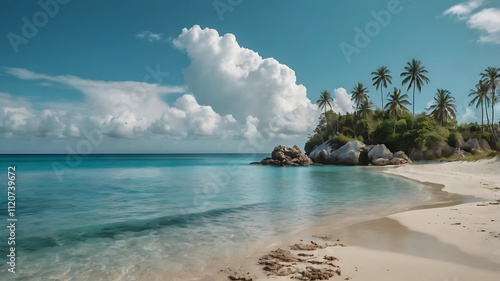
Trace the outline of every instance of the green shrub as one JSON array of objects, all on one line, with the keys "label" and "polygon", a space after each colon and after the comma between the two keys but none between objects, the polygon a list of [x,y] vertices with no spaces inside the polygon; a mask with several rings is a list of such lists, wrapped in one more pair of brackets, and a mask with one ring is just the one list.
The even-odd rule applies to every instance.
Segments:
[{"label": "green shrub", "polygon": [[314,147],[323,143],[323,136],[321,135],[316,134],[311,136],[309,136],[309,140],[306,143],[304,149],[307,155],[308,154],[314,149]]},{"label": "green shrub", "polygon": [[338,147],[342,146],[351,141],[355,140],[357,140],[352,138],[339,133],[340,134],[334,135],[336,136],[331,136],[330,139],[331,140],[333,144],[337,145]]},{"label": "green shrub", "polygon": [[362,135],[358,135],[356,138],[356,140],[361,141],[359,142],[364,142],[364,139]]},{"label": "green shrub", "polygon": [[452,131],[454,132],[450,132],[448,139],[448,141],[447,141],[450,146],[455,146],[457,140],[462,139],[463,141],[463,137],[461,133],[456,131]]}]

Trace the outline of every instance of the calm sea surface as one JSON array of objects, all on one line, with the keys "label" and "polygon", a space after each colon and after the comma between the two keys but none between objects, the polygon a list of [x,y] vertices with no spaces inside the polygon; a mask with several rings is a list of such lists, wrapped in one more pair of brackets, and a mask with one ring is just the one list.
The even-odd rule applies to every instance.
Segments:
[{"label": "calm sea surface", "polygon": [[[395,204],[413,203],[428,198],[429,194],[417,185],[401,179],[392,178],[358,167],[324,166],[296,167],[272,167],[248,164],[253,161],[258,161],[268,155],[216,154],[191,154],[187,155],[92,155],[78,161],[71,159],[68,163],[65,155],[30,155],[18,156],[0,155],[0,181],[4,187],[0,201],[1,210],[0,280],[160,280],[172,272],[191,272],[208,270],[215,260],[228,257],[270,239],[291,234],[311,226],[334,222],[348,216],[380,211]],[[16,275],[7,272],[7,202],[7,169],[9,165],[16,165]]]}]

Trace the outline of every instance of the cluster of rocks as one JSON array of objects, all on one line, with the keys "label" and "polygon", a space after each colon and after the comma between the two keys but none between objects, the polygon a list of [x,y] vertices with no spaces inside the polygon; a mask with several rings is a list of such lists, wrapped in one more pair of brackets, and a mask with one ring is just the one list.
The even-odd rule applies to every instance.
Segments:
[{"label": "cluster of rocks", "polygon": [[326,164],[351,165],[398,165],[411,164],[412,160],[431,160],[449,157],[453,155],[460,158],[490,150],[491,148],[486,140],[482,139],[480,140],[473,138],[466,141],[462,138],[456,140],[455,147],[450,146],[444,141],[424,150],[420,149],[412,149],[409,157],[403,151],[399,151],[392,153],[384,144],[370,145],[366,145],[359,141],[351,141],[342,146],[338,147],[336,144],[329,140],[317,146],[307,155],[303,153],[297,146],[289,147],[280,145],[274,148],[271,157],[250,164],[256,164],[280,166],[308,166],[315,163]]},{"label": "cluster of rocks", "polygon": [[366,165],[370,164],[377,165],[394,165],[411,164],[412,162],[408,156],[403,151],[399,151],[393,154],[384,144],[372,145],[366,145],[359,141],[352,141],[338,148],[332,141],[327,141],[322,144],[314,148],[309,156],[315,163],[330,164],[355,165]]},{"label": "cluster of rocks", "polygon": [[464,157],[471,154],[473,155],[484,152],[485,151],[491,150],[491,148],[489,144],[486,140],[483,139],[479,140],[474,138],[470,139],[466,142],[464,142],[463,137],[462,139],[458,139],[456,142],[456,150],[455,148],[456,153],[463,157]]},{"label": "cluster of rocks", "polygon": [[449,157],[453,155],[454,156],[459,159],[468,156],[473,155],[487,151],[491,150],[490,146],[486,140],[482,139],[471,138],[465,142],[462,137],[456,140],[455,147],[450,146],[450,145],[443,141],[431,147],[424,150],[420,149],[413,149],[410,153],[410,157],[415,160],[431,160]]},{"label": "cluster of rocks", "polygon": [[277,166],[308,166],[313,164],[313,161],[296,146],[296,145],[291,148],[286,146],[278,145],[280,146],[275,147],[272,153],[271,158],[266,158],[259,162],[254,162],[250,164],[272,165]]}]

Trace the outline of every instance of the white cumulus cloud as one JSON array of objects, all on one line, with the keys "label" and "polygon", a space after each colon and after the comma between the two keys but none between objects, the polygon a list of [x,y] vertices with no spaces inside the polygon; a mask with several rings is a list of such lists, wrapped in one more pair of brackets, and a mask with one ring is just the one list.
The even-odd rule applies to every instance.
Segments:
[{"label": "white cumulus cloud", "polygon": [[41,111],[35,111],[30,101],[25,99],[16,97],[6,93],[0,93],[0,136],[8,137],[19,136],[23,136],[54,137],[58,138],[69,137],[75,137],[80,136],[80,132],[76,124],[80,122],[80,117],[77,113],[65,110],[55,111],[49,109],[45,109]]},{"label": "white cumulus cloud", "polygon": [[208,136],[224,136],[229,133],[225,132],[233,127],[236,121],[231,115],[221,116],[209,106],[200,106],[192,95],[186,94],[177,99],[173,106],[165,102],[161,97],[166,94],[186,92],[184,88],[132,81],[97,81],[84,79],[73,76],[52,76],[33,72],[25,69],[13,68],[8,68],[6,72],[21,79],[30,80],[43,80],[64,85],[80,91],[85,94],[86,100],[84,104],[74,104],[70,105],[57,103],[45,104],[42,111],[33,110],[31,106],[22,106],[30,103],[26,100],[14,98],[7,94],[0,95],[0,99],[4,99],[11,102],[2,102],[4,115],[1,130],[5,136],[20,135],[31,135],[45,137],[76,137],[81,136],[81,129],[89,130],[97,128],[110,137],[123,138],[131,138],[151,134],[157,134],[166,135],[173,138],[192,138]]},{"label": "white cumulus cloud", "polygon": [[[47,87],[63,87],[76,90],[84,94],[84,101],[70,103],[48,102],[33,106],[30,101],[4,93],[0,95],[0,135],[8,137],[15,136],[68,138],[85,136],[85,131],[98,129],[111,138],[132,138],[161,135],[171,139],[223,138],[254,138],[262,136],[280,138],[304,136],[314,130],[319,114],[318,107],[307,98],[305,87],[296,83],[295,71],[271,58],[262,58],[256,52],[239,46],[234,35],[228,34],[220,37],[216,30],[195,26],[184,30],[173,43],[178,49],[185,50],[192,63],[184,72],[186,87],[180,87],[133,81],[107,81],[91,80],[69,75],[48,75],[20,68],[6,68],[6,73],[23,80],[39,80],[38,84]],[[350,96],[341,88],[335,91],[334,107],[340,112],[352,110]],[[166,102],[164,96],[173,93],[185,93],[172,103]],[[138,37],[147,38],[148,33]]]},{"label": "white cumulus cloud", "polygon": [[333,98],[332,107],[333,112],[338,113],[344,114],[348,112],[350,113],[354,112],[354,103],[351,99],[352,95],[347,93],[347,91],[343,88],[338,88],[334,90]]},{"label": "white cumulus cloud", "polygon": [[194,94],[200,103],[211,105],[215,111],[224,114],[231,114],[239,121],[246,120],[247,128],[245,135],[255,135],[256,130],[277,136],[288,135],[297,135],[309,132],[313,129],[319,115],[316,105],[307,98],[306,88],[296,83],[295,72],[287,66],[272,58],[262,58],[257,52],[240,46],[233,34],[227,34],[220,36],[216,30],[207,28],[203,29],[196,25],[189,29],[184,28],[178,38],[173,41],[174,46],[185,51],[191,60],[191,64],[183,72],[188,89]]}]

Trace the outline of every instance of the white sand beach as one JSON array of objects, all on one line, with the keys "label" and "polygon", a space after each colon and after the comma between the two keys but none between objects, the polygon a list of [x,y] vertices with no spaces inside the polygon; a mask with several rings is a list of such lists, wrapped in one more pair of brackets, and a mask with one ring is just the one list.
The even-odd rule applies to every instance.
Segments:
[{"label": "white sand beach", "polygon": [[[234,280],[261,280],[312,280],[311,275],[327,273],[323,277],[331,276],[329,280],[446,280],[453,281],[472,280],[493,281],[500,280],[500,198],[500,158],[469,162],[453,162],[433,164],[396,166],[385,168],[381,172],[414,180],[434,186],[442,185],[445,196],[438,202],[434,202],[432,206],[426,206],[347,226],[327,228],[315,233],[303,234],[292,242],[286,242],[268,246],[267,252],[279,248],[290,251],[291,256],[280,257],[284,260],[268,258],[260,261],[276,261],[285,267],[278,266],[273,275],[262,269],[266,264],[257,265],[259,258],[254,254],[241,265],[224,271],[224,275],[239,278]],[[310,250],[294,250],[289,246],[295,243],[304,243],[298,247],[310,248]],[[304,277],[303,272],[310,272],[309,277]]]},{"label": "white sand beach", "polygon": [[[384,172],[420,181],[442,184],[446,192],[477,197],[481,201],[453,206],[416,210],[391,215],[388,217],[398,222],[410,231],[435,239],[429,246],[421,243],[422,238],[416,237],[405,242],[409,244],[415,243],[413,254],[373,250],[360,247],[346,247],[334,251],[342,259],[339,263],[346,276],[350,276],[354,280],[493,280],[500,280],[500,207],[498,203],[500,196],[500,158],[490,160],[483,160],[475,162],[457,162],[437,164],[401,166],[387,169]],[[432,247],[440,247],[437,253]]]}]

